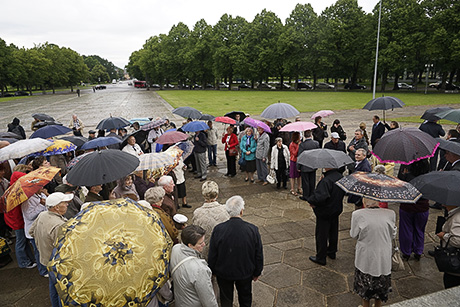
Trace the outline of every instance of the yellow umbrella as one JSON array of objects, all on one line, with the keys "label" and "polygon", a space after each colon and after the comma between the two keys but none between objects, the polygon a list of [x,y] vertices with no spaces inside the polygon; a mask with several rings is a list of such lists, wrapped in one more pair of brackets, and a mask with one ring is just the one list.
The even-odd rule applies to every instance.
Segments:
[{"label": "yellow umbrella", "polygon": [[48,156],[62,154],[72,151],[76,150],[77,146],[69,141],[57,139],[55,140],[54,140],[53,144],[48,147],[44,150],[33,154],[33,156]]}]

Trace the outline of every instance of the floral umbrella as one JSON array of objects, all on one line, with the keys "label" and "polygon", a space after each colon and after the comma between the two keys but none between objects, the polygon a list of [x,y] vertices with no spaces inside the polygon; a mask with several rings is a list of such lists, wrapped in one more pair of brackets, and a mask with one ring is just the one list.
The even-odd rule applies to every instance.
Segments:
[{"label": "floral umbrella", "polygon": [[30,155],[33,156],[49,156],[53,155],[64,154],[68,152],[73,151],[77,149],[77,146],[70,142],[65,140],[55,140],[53,141],[55,142],[44,150]]},{"label": "floral umbrella", "polygon": [[50,274],[56,278],[55,287],[64,306],[145,306],[150,301],[169,278],[169,262],[172,242],[157,214],[152,211],[127,198],[100,202],[92,203],[73,218],[63,225],[63,233],[58,239],[52,254],[48,267]]}]

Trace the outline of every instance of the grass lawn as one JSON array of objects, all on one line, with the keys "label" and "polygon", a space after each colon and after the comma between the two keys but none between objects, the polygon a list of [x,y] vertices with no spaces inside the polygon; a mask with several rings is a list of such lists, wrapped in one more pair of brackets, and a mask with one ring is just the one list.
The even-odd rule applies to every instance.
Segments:
[{"label": "grass lawn", "polygon": [[[338,110],[353,109],[361,109],[372,97],[372,92],[354,91],[340,91],[336,92],[324,91],[243,91],[232,91],[222,90],[218,91],[210,90],[171,90],[169,91],[157,91],[159,95],[174,107],[187,106],[193,107],[204,113],[220,116],[228,112],[235,110],[243,110],[251,114],[259,114],[268,106],[279,101],[291,104],[301,112],[312,112],[324,109]],[[402,100],[407,106],[424,105],[455,104],[460,102],[460,95],[456,94],[432,93],[425,95],[421,93],[387,92],[385,96],[393,96]],[[377,97],[381,96],[381,93],[376,93]]]}]

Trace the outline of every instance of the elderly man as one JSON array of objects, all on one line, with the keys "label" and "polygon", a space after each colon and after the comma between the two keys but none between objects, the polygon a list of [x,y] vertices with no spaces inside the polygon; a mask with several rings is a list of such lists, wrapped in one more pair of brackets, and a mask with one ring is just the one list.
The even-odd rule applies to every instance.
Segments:
[{"label": "elderly man", "polygon": [[144,153],[141,148],[136,142],[136,138],[132,135],[128,137],[127,141],[127,145],[124,146],[122,150],[123,151],[131,154],[135,156],[139,156],[143,154],[145,154]]},{"label": "elderly man", "polygon": [[[367,152],[368,150],[368,145],[364,137],[364,131],[360,129],[356,129],[355,132],[355,136],[350,142],[347,148],[349,155],[352,159],[354,162],[355,160],[355,154],[357,149],[362,148]],[[349,165],[348,168],[349,169],[349,173],[351,173],[355,170],[353,165]]]},{"label": "elderly man", "polygon": [[375,115],[373,117],[373,123],[374,123],[372,127],[371,138],[370,143],[371,141],[372,148],[374,148],[376,144],[384,134],[385,132],[386,124],[382,123],[380,120],[379,116]]},{"label": "elderly man", "polygon": [[[372,169],[370,164],[366,157],[367,153],[364,149],[360,148],[356,150],[355,155],[355,160],[354,171],[352,172],[372,172]],[[353,195],[349,195],[348,198],[347,202],[349,203],[353,203],[355,204],[355,208],[358,209],[363,208],[363,203],[362,198],[361,196]]]},{"label": "elderly man", "polygon": [[267,186],[268,182],[266,178],[268,174],[268,168],[267,163],[270,146],[270,139],[267,133],[260,127],[257,128],[259,135],[257,139],[256,156],[256,166],[259,182],[264,183],[262,184]]},{"label": "elderly man", "polygon": [[[297,168],[298,168],[301,174],[301,178],[303,194],[302,196],[299,196],[300,199],[306,201],[309,196],[313,193],[315,187],[316,175],[316,169],[313,169],[304,165],[297,164]],[[299,145],[298,158],[302,152],[306,150],[316,149],[319,148],[319,143],[312,138],[312,130],[306,130],[304,133],[305,140]]]},{"label": "elderly man", "polygon": [[331,135],[331,141],[325,143],[324,148],[333,150],[342,151],[345,153],[346,153],[346,146],[344,142],[340,139],[339,133],[335,132],[332,132]]},{"label": "elderly man", "polygon": [[[426,121],[419,126],[419,129],[427,133],[433,137],[433,138],[437,138],[445,135],[446,134],[442,126],[438,123],[438,119],[433,121]],[[435,171],[437,167],[438,157],[439,153],[439,149],[437,149],[433,157],[430,158],[430,169],[431,171]]]},{"label": "elderly man", "polygon": [[200,181],[205,181],[207,177],[206,151],[207,149],[207,136],[205,132],[203,131],[197,131],[194,138],[193,139],[193,144],[195,145],[194,149],[195,161],[196,159],[197,174],[194,178],[198,179],[199,177]]},{"label": "elderly man", "polygon": [[207,143],[208,157],[209,167],[213,166],[217,166],[217,161],[216,159],[217,151],[218,133],[216,128],[213,128],[213,123],[212,121],[208,121],[208,126],[211,128],[207,130]]},{"label": "elderly man", "polygon": [[172,218],[177,212],[177,207],[174,196],[173,195],[175,185],[172,177],[170,176],[162,176],[158,181],[158,185],[163,188],[165,192],[165,196],[163,202],[161,206],[165,212],[171,216]]},{"label": "elderly man", "polygon": [[151,147],[151,153],[156,152],[156,144],[154,143],[164,132],[163,128],[157,127],[151,130],[150,131],[148,135],[147,140]]},{"label": "elderly man", "polygon": [[82,122],[77,116],[76,114],[73,114],[69,124],[69,129],[70,127],[73,131],[73,134],[76,136],[82,136],[82,133],[84,126]]},{"label": "elderly man", "polygon": [[230,216],[229,220],[216,226],[211,237],[209,255],[209,266],[215,276],[216,274],[220,292],[221,307],[233,307],[233,294],[234,286],[236,285],[238,296],[239,306],[251,306],[252,302],[252,281],[257,281],[263,270],[263,250],[261,238],[258,229],[255,225],[249,223],[242,220],[244,208],[244,199],[240,196],[233,196],[226,201],[226,209]]},{"label": "elderly man", "polygon": [[[62,230],[61,227],[67,220],[64,216],[67,210],[68,204],[73,198],[74,194],[65,194],[60,192],[56,192],[49,195],[46,200],[46,206],[49,210],[41,212],[30,228],[29,233],[34,238],[40,254],[40,261],[42,265],[47,266],[48,263],[51,256],[55,241]],[[60,301],[55,286],[56,280],[54,275],[50,273],[49,280],[49,287],[51,303],[53,307],[60,307]]]}]

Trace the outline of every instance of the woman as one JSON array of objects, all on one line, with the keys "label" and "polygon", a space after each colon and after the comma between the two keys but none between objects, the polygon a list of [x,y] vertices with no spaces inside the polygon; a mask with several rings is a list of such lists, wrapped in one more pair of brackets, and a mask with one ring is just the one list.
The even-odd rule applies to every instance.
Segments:
[{"label": "woman", "polygon": [[278,137],[275,140],[275,144],[272,148],[271,155],[271,169],[274,169],[276,171],[277,185],[277,189],[279,189],[282,183],[284,189],[287,189],[287,171],[289,167],[289,163],[290,155],[288,147],[282,143],[282,138]]},{"label": "woman", "polygon": [[241,154],[246,162],[245,167],[246,174],[245,181],[251,180],[251,183],[254,183],[254,173],[256,169],[256,161],[255,155],[257,144],[255,139],[253,135],[253,128],[249,127],[245,129],[245,135],[242,137],[240,146]]},{"label": "woman", "polygon": [[335,119],[333,123],[333,124],[330,129],[332,134],[332,132],[336,132],[339,134],[340,140],[345,141],[347,137],[346,134],[346,133],[340,124],[340,120],[339,119]]},{"label": "woman", "polygon": [[[47,161],[46,157],[42,156],[39,156],[35,157],[31,164],[31,165],[34,171],[41,167],[46,167],[51,166],[50,162]],[[47,195],[54,193],[56,187],[58,186],[57,177],[61,177],[60,176],[58,172],[49,183],[44,186],[44,193]]]},{"label": "woman", "polygon": [[179,199],[181,199],[182,203],[182,207],[187,208],[192,208],[190,207],[192,206],[187,204],[186,195],[186,189],[185,178],[184,169],[186,169],[186,167],[182,158],[180,156],[179,163],[173,170],[173,172],[176,178],[175,186],[177,190],[177,195]]},{"label": "woman", "polygon": [[139,196],[133,183],[133,175],[129,175],[127,176],[117,180],[117,185],[112,192],[114,198],[121,198],[128,197],[136,201],[140,200],[139,199]]},{"label": "woman", "polygon": [[365,140],[368,145],[371,143],[369,143],[369,139],[366,129],[366,124],[363,122],[362,121],[359,125],[359,130],[360,128],[363,132],[363,136]]},{"label": "woman", "polygon": [[[418,262],[423,254],[424,246],[425,229],[429,215],[429,204],[428,200],[424,198],[421,198],[414,204],[401,203],[399,213],[399,241],[403,260],[409,260],[411,254],[414,253],[414,257]],[[424,159],[406,166],[402,164],[397,178],[408,182],[421,175],[428,173],[430,170],[430,166],[428,159]]]},{"label": "woman", "polygon": [[[297,169],[297,160],[299,145],[301,141],[300,136],[300,132],[294,132],[292,135],[291,142],[289,146],[290,160],[289,174],[290,180],[290,191],[293,196],[298,196],[298,193],[301,193],[301,186],[300,173]],[[297,186],[297,191],[295,190]]]},{"label": "woman", "polygon": [[199,307],[203,306],[216,307],[218,306],[213,289],[211,281],[212,274],[205,260],[200,259],[201,253],[205,245],[205,229],[195,225],[190,225],[183,229],[181,235],[182,243],[172,247],[170,266],[171,274],[174,284],[174,294],[176,306]]},{"label": "woman", "polygon": [[364,209],[357,210],[352,213],[351,228],[350,233],[351,237],[357,239],[355,258],[355,266],[354,291],[363,298],[363,307],[370,307],[370,299],[375,299],[375,307],[380,307],[382,302],[386,302],[388,298],[388,294],[391,290],[391,274],[392,240],[395,238],[397,229],[395,225],[396,217],[394,211],[386,209],[380,208],[377,201],[364,197]]},{"label": "woman", "polygon": [[314,140],[318,141],[319,144],[319,148],[322,148],[323,141],[325,137],[325,133],[327,130],[327,125],[326,125],[321,121],[322,117],[318,116],[316,116],[314,122],[318,127],[313,130],[313,136]]},{"label": "woman", "polygon": [[[224,176],[234,177],[236,174],[236,162],[237,150],[236,146],[238,145],[238,139],[235,133],[233,133],[234,129],[234,127],[230,126],[226,129],[227,133],[223,134],[222,139],[222,143],[225,144],[225,153],[227,161],[227,172]],[[235,152],[235,154],[234,155],[229,152]]]},{"label": "woman", "polygon": [[164,225],[166,230],[173,241],[176,245],[178,242],[178,231],[174,224],[172,217],[163,210],[161,206],[165,195],[165,190],[161,187],[153,187],[148,189],[145,193],[145,200],[150,204],[152,209],[157,212],[160,218]]}]

